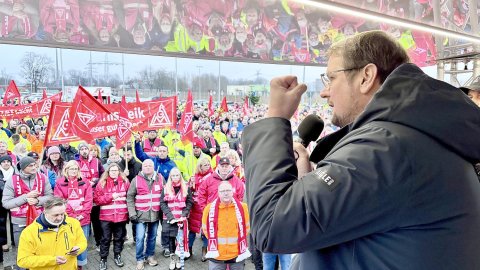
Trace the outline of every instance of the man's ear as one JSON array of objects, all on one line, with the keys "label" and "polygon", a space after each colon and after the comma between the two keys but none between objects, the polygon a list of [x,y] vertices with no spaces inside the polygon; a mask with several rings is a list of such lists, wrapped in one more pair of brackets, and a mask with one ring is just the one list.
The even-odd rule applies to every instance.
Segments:
[{"label": "man's ear", "polygon": [[378,69],[376,65],[372,63],[368,64],[360,71],[362,80],[360,88],[360,92],[365,95],[373,94],[372,91],[377,91],[375,90],[379,88],[380,82],[378,76]]}]

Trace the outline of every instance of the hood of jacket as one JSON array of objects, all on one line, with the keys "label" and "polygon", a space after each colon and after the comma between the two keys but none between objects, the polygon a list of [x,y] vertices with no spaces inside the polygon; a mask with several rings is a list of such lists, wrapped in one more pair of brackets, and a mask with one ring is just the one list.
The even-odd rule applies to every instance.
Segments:
[{"label": "hood of jacket", "polygon": [[228,181],[234,177],[234,170],[232,169],[225,178],[223,178],[221,177],[218,169],[214,171],[213,176],[216,179],[220,181]]}]

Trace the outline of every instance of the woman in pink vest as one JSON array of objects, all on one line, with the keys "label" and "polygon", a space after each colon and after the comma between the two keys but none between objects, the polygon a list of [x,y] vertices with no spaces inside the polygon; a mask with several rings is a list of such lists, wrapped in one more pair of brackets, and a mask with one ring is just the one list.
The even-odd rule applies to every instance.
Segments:
[{"label": "woman in pink vest", "polygon": [[95,189],[94,198],[94,202],[100,206],[100,217],[102,232],[102,236],[100,248],[100,270],[106,270],[110,244],[112,240],[112,234],[114,244],[113,248],[114,254],[114,261],[116,265],[120,267],[125,266],[120,255],[123,249],[124,239],[126,235],[126,225],[128,218],[128,210],[126,201],[126,197],[129,187],[129,183],[126,177],[121,172],[119,165],[116,163],[111,163],[102,175]]},{"label": "woman in pink vest", "polygon": [[[189,227],[189,246],[190,254],[192,254],[192,249],[196,234],[201,232],[202,215],[203,215],[202,209],[198,203],[198,188],[205,178],[209,176],[213,171],[209,159],[206,157],[201,157],[197,163],[195,174],[190,180],[190,188],[192,192],[193,201],[193,205],[188,219]],[[207,242],[206,237],[202,235],[203,244],[202,247],[202,252],[204,249],[206,254]]]},{"label": "woman in pink vest", "polygon": [[[75,218],[80,221],[85,237],[88,239],[90,232],[90,215],[93,203],[93,191],[92,187],[88,181],[84,181],[81,177],[80,167],[76,161],[72,160],[65,164],[62,174],[65,176],[56,180],[56,187],[54,191],[55,196],[65,199],[67,207],[66,212],[69,217]],[[79,270],[80,269],[87,264],[87,251],[86,251],[77,256]]]},{"label": "woman in pink vest", "polygon": [[170,254],[171,261],[169,267],[172,270],[176,268],[180,268],[180,264],[178,258],[175,254],[176,244],[176,238],[178,231],[178,222],[183,222],[188,216],[191,208],[193,204],[193,200],[191,191],[187,186],[178,168],[173,168],[166,183],[162,192],[160,204],[163,212],[162,233],[168,235],[169,239],[169,248],[171,255]]}]

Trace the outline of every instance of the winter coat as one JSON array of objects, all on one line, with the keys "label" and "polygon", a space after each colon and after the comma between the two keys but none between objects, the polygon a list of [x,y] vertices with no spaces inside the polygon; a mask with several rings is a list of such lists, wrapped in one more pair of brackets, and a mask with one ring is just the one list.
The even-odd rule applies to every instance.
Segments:
[{"label": "winter coat", "polygon": [[[147,211],[140,211],[136,210],[135,203],[136,198],[137,194],[137,177],[131,181],[130,186],[127,193],[127,203],[128,207],[129,217],[136,216],[140,222],[152,222],[160,220],[162,216],[161,210],[157,211],[151,209]],[[155,173],[149,180],[141,171],[140,176],[144,178],[150,191],[151,191],[154,184],[159,182],[161,190],[163,188],[163,180],[160,174]]]},{"label": "winter coat", "polygon": [[268,118],[249,125],[243,133],[244,156],[247,184],[247,199],[251,216],[252,235],[257,248],[263,252],[292,254],[297,253],[290,269],[407,269],[411,270],[436,269],[480,269],[480,258],[476,247],[480,241],[480,186],[472,164],[480,160],[480,109],[458,89],[447,83],[430,78],[413,64],[403,64],[391,73],[361,114],[350,124],[320,141],[310,156],[311,160],[319,161],[316,169],[298,180],[293,150],[290,122],[282,118]]},{"label": "winter coat", "polygon": [[[7,233],[6,224],[8,212],[8,210],[4,208],[1,202],[0,203],[0,245],[8,244],[7,243],[8,239],[7,238]],[[4,188],[5,187],[5,183],[2,170],[1,172],[0,170],[0,198],[2,197]]]},{"label": "winter coat", "polygon": [[[129,173],[127,176],[127,178],[130,182],[141,172],[142,168],[142,163],[138,162],[135,158],[132,158],[128,163],[128,167]],[[122,158],[120,163],[119,164],[121,170],[124,171],[125,169],[125,160]]]},{"label": "winter coat", "polygon": [[[113,181],[109,176],[106,180],[105,186],[98,184],[95,189],[94,194],[94,200],[95,204],[100,206],[100,221],[107,221],[116,223],[120,222],[124,222],[128,220],[128,209],[126,201],[126,197],[129,186],[129,182],[124,180],[119,177],[117,181]],[[120,197],[114,201],[113,198],[113,193],[121,193]]]},{"label": "winter coat", "polygon": [[[87,240],[85,237],[79,221],[73,218],[66,216],[65,221],[59,226],[58,231],[48,228],[45,222],[42,218],[43,212],[33,223],[25,228],[20,236],[18,248],[17,261],[17,265],[23,268],[27,268],[31,270],[42,270],[47,269],[51,270],[70,269],[77,269],[77,257],[73,255],[65,255],[75,246],[79,247],[78,255],[87,249]],[[57,265],[56,260],[56,256],[64,256],[68,261],[62,265]]]},{"label": "winter coat", "polygon": [[78,184],[78,196],[81,202],[78,206],[76,202],[69,202],[69,181],[64,177],[62,177],[56,181],[56,187],[54,190],[54,195],[61,198],[66,199],[67,203],[66,213],[71,217],[76,219],[80,216],[84,216],[80,220],[81,226],[90,225],[90,214],[92,209],[93,203],[93,190],[91,184],[80,179],[77,180]]},{"label": "winter coat", "polygon": [[198,192],[199,188],[204,180],[208,178],[213,172],[211,169],[207,173],[203,174],[196,174],[190,181],[190,188],[192,191],[193,202],[194,201],[188,220],[189,230],[196,233],[200,233],[202,221],[203,208],[199,205],[198,198]]},{"label": "winter coat", "polygon": [[75,148],[71,146],[70,146],[67,148],[66,148],[62,145],[60,145],[60,150],[62,159],[66,162],[70,161],[71,160],[75,160],[75,155],[78,154],[78,150]]},{"label": "winter coat", "polygon": [[[15,196],[15,192],[12,179],[7,179],[3,192],[2,199],[2,204],[4,208],[11,210],[19,207],[27,203],[26,198],[26,194],[23,194],[17,197]],[[53,191],[49,182],[50,181],[45,181],[44,191],[43,192],[43,196],[38,197],[39,202],[37,206],[42,206],[45,202],[47,200],[53,195]],[[19,225],[26,225],[26,218],[18,217],[12,217],[11,223]],[[33,188],[35,180],[26,180],[21,178],[21,182],[22,180],[28,188]]]},{"label": "winter coat", "polygon": [[240,201],[243,201],[245,191],[245,187],[244,183],[233,174],[233,171],[224,179],[221,178],[217,170],[204,180],[201,184],[198,189],[198,203],[203,213],[203,210],[207,204],[213,202],[218,196],[218,187],[222,181],[229,181],[233,188],[235,198]]},{"label": "winter coat", "polygon": [[[170,237],[176,237],[178,232],[178,227],[177,223],[171,224],[167,222],[174,219],[173,215],[165,200],[165,189],[162,189],[161,201],[160,203],[162,211],[167,218],[162,220],[162,234],[168,235]],[[185,199],[185,207],[182,211],[181,217],[188,217],[189,213],[193,204],[193,200],[192,195],[190,188],[189,187],[187,195]],[[180,187],[173,187],[176,195],[180,191]]]},{"label": "winter coat", "polygon": [[143,161],[147,159],[151,159],[154,163],[154,167],[156,172],[160,173],[163,177],[165,182],[166,181],[168,180],[169,174],[172,168],[176,167],[175,163],[167,156],[167,158],[163,159],[162,159],[158,157],[149,156],[145,154],[139,142],[135,142],[135,153],[138,159],[143,162]]},{"label": "winter coat", "polygon": [[[214,259],[220,261],[225,261],[230,260],[236,258],[239,254],[238,243],[234,241],[227,243],[227,241],[221,241],[221,239],[238,239],[238,232],[239,228],[237,219],[235,211],[235,206],[233,203],[227,204],[222,203],[218,200],[219,206],[219,211],[217,220],[218,224],[218,230],[217,234],[218,240],[218,248],[219,256]],[[209,213],[211,205],[212,204],[208,204],[205,208],[202,217],[202,222],[203,234],[208,237],[207,226]],[[246,203],[241,203],[244,212],[245,218],[244,222],[248,233],[250,229],[249,215],[248,208]]]}]

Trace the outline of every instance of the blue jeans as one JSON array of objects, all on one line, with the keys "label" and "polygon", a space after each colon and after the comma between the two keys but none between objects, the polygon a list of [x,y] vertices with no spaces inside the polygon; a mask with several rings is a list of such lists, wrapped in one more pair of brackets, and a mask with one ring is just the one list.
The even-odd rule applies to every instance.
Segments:
[{"label": "blue jeans", "polygon": [[[142,223],[140,222],[136,224],[136,261],[143,261],[144,259],[154,255],[155,246],[159,221],[149,222]],[[144,240],[146,235],[146,252],[145,249],[145,245]]]},{"label": "blue jeans", "polygon": [[273,270],[275,267],[276,258],[278,257],[280,261],[280,265],[282,270],[287,270],[290,268],[291,260],[291,254],[281,254],[263,253],[263,270]]},{"label": "blue jeans", "polygon": [[[88,252],[86,249],[84,252],[77,256],[77,262],[78,266],[83,266],[87,265],[87,256]],[[90,224],[87,225],[83,226],[82,225],[82,229],[86,239],[88,239],[90,234]]]},{"label": "blue jeans", "polygon": [[207,247],[208,245],[208,240],[204,234],[202,233],[201,232],[201,237],[203,245],[201,246],[203,247]]},{"label": "blue jeans", "polygon": [[196,233],[195,233],[191,231],[189,231],[188,240],[189,238],[189,250],[192,250],[193,245],[196,238]]}]

